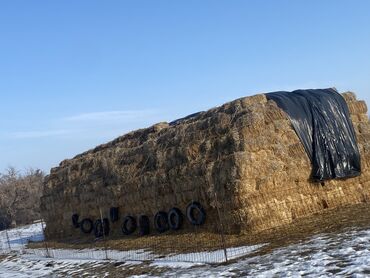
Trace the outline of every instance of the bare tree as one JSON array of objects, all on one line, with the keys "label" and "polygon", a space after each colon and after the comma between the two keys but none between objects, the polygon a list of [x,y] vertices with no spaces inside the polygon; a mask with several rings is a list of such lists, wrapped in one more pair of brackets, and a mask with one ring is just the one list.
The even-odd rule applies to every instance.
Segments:
[{"label": "bare tree", "polygon": [[5,174],[0,174],[0,213],[4,213],[3,218],[10,220],[12,225],[23,224],[39,218],[39,207],[44,175],[43,171],[31,169],[27,170],[25,174],[21,174],[13,167],[6,168]]}]

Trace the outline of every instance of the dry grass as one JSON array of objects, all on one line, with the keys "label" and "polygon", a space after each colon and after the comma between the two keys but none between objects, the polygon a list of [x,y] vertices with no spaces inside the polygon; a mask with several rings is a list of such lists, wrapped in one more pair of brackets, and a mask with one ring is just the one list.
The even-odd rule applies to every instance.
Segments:
[{"label": "dry grass", "polygon": [[[362,228],[370,226],[370,203],[366,203],[344,207],[340,210],[330,209],[321,213],[298,219],[293,223],[276,228],[259,232],[251,233],[244,235],[225,235],[226,247],[233,247],[263,243],[270,243],[265,248],[261,249],[262,253],[270,252],[272,249],[300,241],[319,233],[337,233],[347,228],[353,227]],[[205,251],[209,251],[222,248],[221,235],[202,231],[195,233],[171,233],[154,236],[117,238],[110,238],[104,241],[94,241],[93,239],[77,238],[55,241],[47,241],[48,246],[54,248],[76,249],[91,248],[104,248],[105,246],[110,249],[123,250],[150,249],[159,254],[181,253]],[[44,242],[29,243],[28,248],[44,248]]]}]

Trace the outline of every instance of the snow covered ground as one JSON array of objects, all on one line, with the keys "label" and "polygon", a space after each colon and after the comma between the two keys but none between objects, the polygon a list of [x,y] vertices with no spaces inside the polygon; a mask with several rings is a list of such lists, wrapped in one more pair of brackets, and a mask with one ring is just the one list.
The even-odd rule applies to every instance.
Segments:
[{"label": "snow covered ground", "polygon": [[[155,254],[148,250],[133,250],[127,251],[88,249],[75,250],[67,249],[30,249],[26,248],[26,244],[30,241],[43,241],[42,223],[36,223],[34,224],[0,232],[0,244],[1,252],[5,257],[0,263],[0,277],[27,277],[50,277],[48,276],[64,273],[63,271],[67,271],[68,275],[78,274],[78,277],[85,275],[80,270],[90,266],[101,267],[117,262],[125,262],[122,266],[142,264],[148,258],[152,258],[151,268],[188,268],[215,263],[222,263],[225,259],[224,251],[222,250],[181,254],[174,254],[163,257]],[[248,255],[263,246],[257,245],[255,246],[243,246],[235,248],[228,248],[226,251],[229,259],[233,259]],[[91,277],[91,273],[86,272],[87,277]]]},{"label": "snow covered ground", "polygon": [[[157,258],[148,264],[138,261],[127,261],[123,263],[119,263],[127,254],[117,251],[109,250],[109,260],[105,260],[105,251],[86,250],[51,250],[53,258],[44,258],[45,251],[40,249],[34,250],[25,249],[24,245],[27,240],[42,240],[41,224],[35,224],[30,226],[11,230],[8,233],[11,249],[16,251],[6,255],[0,260],[0,277],[122,277],[132,275],[132,277],[265,277],[335,277],[339,276],[346,277],[370,277],[370,229],[360,229],[352,228],[340,233],[320,234],[295,244],[273,250],[271,253],[257,256],[252,253],[263,246],[253,246],[229,249],[229,255],[239,256],[249,252],[250,256],[228,265],[220,265],[216,266],[198,262],[194,263],[182,262],[197,254],[179,254],[161,258]],[[5,233],[0,231],[0,244],[4,252],[9,249]],[[221,251],[214,251],[206,255],[216,262],[222,256]],[[138,256],[148,251],[142,250],[137,250]]]},{"label": "snow covered ground", "polygon": [[[174,254],[163,257],[155,254],[148,250],[140,249],[136,250],[124,251],[93,249],[69,250],[71,249],[26,249],[25,245],[30,241],[41,241],[44,239],[41,222],[34,224],[0,232],[0,246],[2,254],[7,254],[11,252],[16,252],[29,257],[50,257],[58,259],[75,260],[103,260],[126,261],[132,260],[139,261],[143,261],[149,258],[156,262],[163,263],[163,261],[180,262],[207,263],[221,263],[225,261],[225,255],[223,250],[219,250],[207,252],[202,252],[179,254]],[[256,246],[242,246],[235,248],[228,248],[227,253],[228,259],[235,259],[249,254],[262,246],[261,244]]]},{"label": "snow covered ground", "polygon": [[226,266],[208,267],[195,268],[188,270],[171,270],[162,275],[164,277],[170,277],[176,275],[183,277],[303,277],[370,277],[370,229],[364,230],[359,230],[354,229],[338,234],[324,234],[313,237],[307,241],[277,249],[271,253],[261,256],[255,256],[247,258]]},{"label": "snow covered ground", "polygon": [[44,238],[42,230],[42,226],[41,222],[39,222],[34,224],[21,227],[14,228],[7,231],[0,231],[0,249],[1,253],[8,253],[11,251],[20,251],[24,250],[26,244],[30,241],[42,241]]}]

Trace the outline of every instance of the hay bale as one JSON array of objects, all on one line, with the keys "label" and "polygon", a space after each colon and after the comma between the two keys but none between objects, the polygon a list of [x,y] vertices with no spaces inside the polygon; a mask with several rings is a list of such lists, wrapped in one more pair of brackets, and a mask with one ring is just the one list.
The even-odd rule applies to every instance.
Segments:
[{"label": "hay bale", "polygon": [[[151,127],[131,132],[116,139],[70,159],[62,161],[59,166],[52,169],[46,180],[41,204],[43,217],[47,223],[46,233],[49,238],[81,235],[80,231],[73,228],[70,215],[77,212],[81,218],[96,219],[100,217],[100,209],[107,218],[110,207],[118,207],[122,215],[148,215],[151,219],[160,210],[167,211],[173,207],[179,207],[183,212],[190,201],[196,200],[204,206],[210,219],[200,229],[216,231],[217,207],[221,210],[230,232],[242,232],[263,230],[294,221],[294,219],[326,209],[370,200],[370,126],[365,102],[356,100],[356,96],[349,92],[343,95],[348,104],[357,137],[362,159],[363,172],[361,176],[353,179],[326,182],[324,186],[310,181],[311,167],[310,161],[286,114],[272,101],[267,101],[264,94],[238,99],[174,124],[160,123]],[[112,225],[113,233],[120,234],[119,222]],[[185,228],[190,229],[190,224],[186,223]]]},{"label": "hay bale", "polygon": [[351,114],[362,115],[366,114],[368,112],[366,103],[363,101],[356,101],[348,103],[348,107]]},{"label": "hay bale", "polygon": [[347,104],[351,102],[355,102],[356,100],[356,94],[353,92],[345,92],[343,93],[342,94],[342,95],[346,101],[347,103]]}]

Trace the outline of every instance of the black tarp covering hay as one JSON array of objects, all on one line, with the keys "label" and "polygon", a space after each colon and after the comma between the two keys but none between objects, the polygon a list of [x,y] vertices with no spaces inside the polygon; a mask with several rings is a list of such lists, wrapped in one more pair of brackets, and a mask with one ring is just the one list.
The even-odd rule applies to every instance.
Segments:
[{"label": "black tarp covering hay", "polygon": [[321,181],[338,178],[348,178],[360,175],[361,169],[360,155],[356,140],[356,136],[350,116],[349,110],[347,104],[342,96],[333,89],[313,89],[311,90],[299,90],[292,92],[277,92],[266,94],[267,99],[275,101],[279,107],[287,113],[298,136],[303,144],[308,155],[312,163],[312,179]]}]

